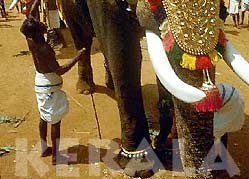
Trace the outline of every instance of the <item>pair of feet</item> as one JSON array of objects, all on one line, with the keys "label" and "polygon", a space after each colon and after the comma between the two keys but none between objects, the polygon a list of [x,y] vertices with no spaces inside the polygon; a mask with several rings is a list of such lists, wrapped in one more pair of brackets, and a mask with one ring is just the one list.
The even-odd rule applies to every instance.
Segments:
[{"label": "pair of feet", "polygon": [[52,165],[60,164],[64,164],[69,162],[69,159],[66,157],[62,155],[58,152],[55,152],[55,154],[53,154],[53,150],[52,147],[48,147],[43,151],[41,153],[41,157],[45,157],[52,156]]}]

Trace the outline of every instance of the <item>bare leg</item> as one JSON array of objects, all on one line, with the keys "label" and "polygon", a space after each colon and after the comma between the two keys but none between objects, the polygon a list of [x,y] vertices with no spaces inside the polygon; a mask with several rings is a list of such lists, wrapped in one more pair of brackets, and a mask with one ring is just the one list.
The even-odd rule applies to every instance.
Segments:
[{"label": "bare leg", "polygon": [[236,22],[238,28],[239,23],[239,13],[235,15],[237,20],[237,24]]},{"label": "bare leg", "polygon": [[41,157],[45,157],[51,155],[51,147],[48,147],[47,142],[47,122],[43,121],[45,120],[40,119],[39,127],[39,131],[41,144]]},{"label": "bare leg", "polygon": [[233,21],[234,23],[234,27],[237,27],[236,18],[235,19],[235,14],[232,14]]},{"label": "bare leg", "polygon": [[244,19],[245,11],[242,11],[241,17],[241,21],[240,25],[243,25]]},{"label": "bare leg", "polygon": [[59,122],[55,124],[52,124],[51,128],[51,132],[52,148],[52,164],[55,165],[56,165],[56,161],[59,156],[57,156],[59,153],[59,149],[60,133],[60,126],[61,122]]},{"label": "bare leg", "polygon": [[95,88],[95,85],[93,81],[93,74],[91,64],[91,54],[90,56],[91,50],[91,43],[87,46],[85,55],[82,55],[80,60],[78,62],[78,75],[79,77],[76,86],[77,91],[79,94],[83,94],[87,95],[94,92]]}]

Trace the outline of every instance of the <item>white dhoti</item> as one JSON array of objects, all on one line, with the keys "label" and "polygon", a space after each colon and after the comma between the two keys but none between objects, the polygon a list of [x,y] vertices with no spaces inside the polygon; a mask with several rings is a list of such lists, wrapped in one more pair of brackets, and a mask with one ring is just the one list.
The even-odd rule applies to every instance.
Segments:
[{"label": "white dhoti", "polygon": [[240,92],[233,87],[229,85],[225,84],[218,84],[217,86],[223,98],[224,105],[219,111],[214,113],[214,136],[216,139],[220,139],[224,134],[230,132],[234,132],[241,129],[244,123],[245,118],[244,115],[244,102],[240,93]]},{"label": "white dhoti", "polygon": [[239,12],[239,1],[237,0],[231,0],[229,6],[229,13],[232,14],[238,14]]},{"label": "white dhoti", "polygon": [[55,73],[48,73],[44,74],[36,72],[35,83],[35,90],[37,99],[38,107],[38,111],[39,109],[41,119],[51,124],[55,124],[59,122],[62,118],[69,110],[69,105],[65,92],[61,90],[62,84],[63,82],[61,77]]},{"label": "white dhoti", "polygon": [[242,0],[241,9],[243,11],[249,11],[249,0]]}]

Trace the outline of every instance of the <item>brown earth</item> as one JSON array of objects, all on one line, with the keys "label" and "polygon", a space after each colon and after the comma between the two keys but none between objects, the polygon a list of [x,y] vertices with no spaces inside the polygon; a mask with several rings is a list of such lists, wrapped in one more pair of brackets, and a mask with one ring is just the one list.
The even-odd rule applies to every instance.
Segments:
[{"label": "brown earth", "polygon": [[[70,103],[70,112],[63,120],[61,129],[62,133],[62,144],[67,144],[68,146],[61,145],[61,150],[69,149],[70,153],[77,153],[78,159],[76,163],[69,165],[59,165],[59,167],[52,166],[50,157],[39,159],[39,153],[35,147],[38,142],[38,128],[39,116],[33,87],[34,83],[34,69],[31,54],[24,55],[27,50],[26,41],[19,31],[20,25],[25,17],[14,10],[9,14],[8,21],[0,17],[0,54],[1,58],[0,73],[0,115],[4,115],[15,116],[19,118],[25,117],[25,121],[16,128],[9,124],[0,124],[0,147],[8,146],[12,146],[18,150],[0,157],[0,179],[21,178],[76,178],[93,179],[130,178],[119,172],[110,173],[107,160],[103,159],[107,152],[107,148],[103,144],[98,154],[98,146],[95,141],[99,138],[97,123],[97,118],[99,122],[102,139],[109,139],[115,141],[119,141],[120,135],[120,127],[119,114],[113,92],[107,89],[104,84],[103,55],[99,52],[97,42],[93,46],[92,63],[94,71],[94,80],[97,85],[95,94],[86,96],[77,94],[75,88],[77,77],[77,67],[74,67],[71,71],[64,75],[64,89],[67,93]],[[245,113],[246,119],[245,124],[242,130],[235,133],[229,134],[229,151],[231,155],[241,172],[241,176],[234,176],[235,179],[249,179],[249,155],[247,147],[249,139],[249,88],[228,68],[224,62],[220,62],[217,67],[217,82],[222,82],[231,84],[240,90],[245,100]],[[152,115],[155,122],[158,118],[156,106],[157,98],[157,89],[155,83],[155,77],[148,56],[144,39],[142,42],[143,59],[142,72],[142,86],[144,99],[144,103],[147,113]],[[229,16],[225,25],[225,32],[228,38],[247,60],[249,57],[249,26],[245,25],[238,29],[234,28],[232,24],[231,17]],[[67,29],[62,32],[65,36],[68,44],[68,48],[57,50],[57,57],[62,64],[75,55],[75,51],[70,34]],[[150,178],[184,178],[181,172],[172,172],[169,170],[164,170]],[[21,163],[17,156],[24,156],[28,154],[33,164],[40,166],[40,170],[30,164]],[[89,162],[89,156],[97,157],[101,155],[101,162]],[[18,147],[23,138],[24,144]],[[91,156],[88,150],[95,153]],[[65,138],[71,138],[68,142]],[[27,143],[27,147],[25,147],[25,139]],[[45,163],[38,163],[39,160]],[[30,154],[34,154],[32,159]]]}]

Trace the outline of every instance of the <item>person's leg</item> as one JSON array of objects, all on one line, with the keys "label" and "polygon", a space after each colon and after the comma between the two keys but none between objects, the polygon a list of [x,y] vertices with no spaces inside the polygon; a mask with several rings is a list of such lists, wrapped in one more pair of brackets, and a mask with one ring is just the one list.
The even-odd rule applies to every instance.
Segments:
[{"label": "person's leg", "polygon": [[60,134],[60,126],[61,122],[59,122],[55,124],[52,124],[51,128],[51,132],[52,148],[52,164],[55,165],[56,165],[56,162],[59,156],[56,156],[59,154],[59,150]]},{"label": "person's leg", "polygon": [[51,147],[48,147],[47,142],[47,122],[42,119],[40,119],[39,126],[39,130],[41,145],[41,157],[45,157],[51,154]]},{"label": "person's leg", "polygon": [[232,18],[234,23],[234,27],[237,27],[236,21],[235,14],[232,14]]},{"label": "person's leg", "polygon": [[241,21],[240,25],[243,25],[244,19],[245,11],[242,11],[241,16]]},{"label": "person's leg", "polygon": [[4,17],[7,18],[7,14],[8,15],[6,11],[4,2],[3,0],[2,8]]},{"label": "person's leg", "polygon": [[239,22],[239,13],[238,13],[234,16],[236,16],[236,22],[237,20],[236,25],[238,28]]}]

